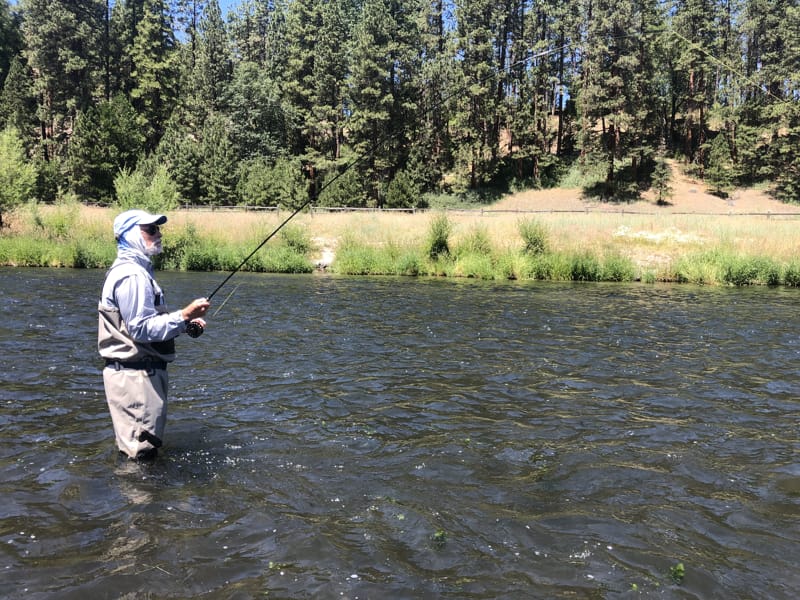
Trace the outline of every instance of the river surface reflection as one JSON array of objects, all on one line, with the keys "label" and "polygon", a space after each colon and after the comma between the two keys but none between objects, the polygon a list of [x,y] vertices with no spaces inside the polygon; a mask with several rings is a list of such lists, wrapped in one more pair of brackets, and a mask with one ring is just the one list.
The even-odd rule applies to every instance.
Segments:
[{"label": "river surface reflection", "polygon": [[[781,289],[712,289],[684,286],[530,284],[238,274],[214,301],[236,291],[199,340],[182,337],[171,373],[171,398],[165,449],[152,466],[122,461],[115,451],[96,350],[96,304],[104,273],[96,270],[0,269],[0,431],[0,596],[11,598],[334,598],[451,599],[538,598],[793,598],[800,587],[800,471],[798,460],[800,291]],[[174,309],[216,287],[221,274],[160,273],[159,279]]]}]

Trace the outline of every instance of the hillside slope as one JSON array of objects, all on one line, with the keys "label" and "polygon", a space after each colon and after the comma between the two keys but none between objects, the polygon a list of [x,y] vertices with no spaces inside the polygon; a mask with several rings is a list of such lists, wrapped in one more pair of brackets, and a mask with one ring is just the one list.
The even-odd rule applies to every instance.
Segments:
[{"label": "hillside slope", "polygon": [[493,209],[503,210],[564,211],[608,211],[617,212],[624,211],[649,213],[734,214],[766,213],[779,214],[800,214],[800,205],[786,204],[772,198],[764,190],[748,189],[737,189],[727,198],[721,198],[709,193],[704,183],[693,179],[685,175],[677,163],[671,162],[672,178],[670,185],[673,193],[667,205],[658,206],[651,192],[644,193],[644,200],[632,203],[601,202],[597,200],[584,198],[580,189],[564,189],[530,190],[518,193],[505,198],[492,206]]}]

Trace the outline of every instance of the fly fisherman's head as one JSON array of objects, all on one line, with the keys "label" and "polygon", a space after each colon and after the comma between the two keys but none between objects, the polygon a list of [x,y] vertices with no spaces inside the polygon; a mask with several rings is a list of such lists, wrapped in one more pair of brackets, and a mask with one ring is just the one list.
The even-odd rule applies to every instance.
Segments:
[{"label": "fly fisherman's head", "polygon": [[160,226],[167,222],[167,216],[160,214],[154,215],[142,210],[135,209],[126,211],[117,216],[114,222],[114,234],[118,244],[118,248],[122,250],[127,249],[137,250],[146,256],[150,257],[162,253]]}]

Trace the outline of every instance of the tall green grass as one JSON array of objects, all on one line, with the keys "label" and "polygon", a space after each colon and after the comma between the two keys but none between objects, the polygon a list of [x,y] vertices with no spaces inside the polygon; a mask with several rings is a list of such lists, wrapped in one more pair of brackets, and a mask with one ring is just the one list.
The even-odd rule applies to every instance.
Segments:
[{"label": "tall green grass", "polygon": [[[16,266],[37,267],[105,268],[112,264],[117,255],[116,244],[107,231],[93,230],[78,223],[68,208],[43,215],[34,209],[28,214],[23,233],[0,236],[0,264]],[[164,252],[153,261],[159,269],[198,271],[226,271],[236,269],[252,250],[259,245],[262,239],[251,239],[247,245],[235,244],[211,237],[203,237],[190,223],[181,229],[165,230],[163,242]],[[314,269],[309,254],[315,249],[304,230],[287,228],[251,257],[241,269],[258,272],[295,273],[309,273]]]},{"label": "tall green grass", "polygon": [[240,267],[242,271],[284,273],[309,273],[314,267],[308,255],[314,248],[307,235],[299,228],[287,227],[250,257],[244,265],[242,264],[251,252],[261,244],[263,239],[253,239],[246,245],[232,243],[212,237],[202,237],[190,222],[181,231],[164,233],[164,251],[159,260],[160,268],[191,271],[230,271]]},{"label": "tall green grass", "polygon": [[668,279],[680,282],[708,285],[750,286],[755,285],[773,286],[780,285],[795,286],[800,283],[798,265],[785,265],[769,258],[757,256],[740,256],[723,249],[717,249],[708,251],[694,253],[678,259]]},{"label": "tall green grass", "polygon": [[[633,281],[637,279],[636,267],[630,259],[617,255],[601,257],[586,251],[571,253],[529,251],[528,247],[496,249],[484,228],[473,229],[455,245],[440,234],[447,229],[438,218],[432,222],[430,231],[425,241],[418,247],[411,245],[403,247],[393,242],[377,246],[350,236],[341,242],[332,268],[335,273],[350,275],[424,275],[436,277],[453,277],[492,280],[608,281]],[[432,240],[436,240],[437,248],[453,246],[452,251],[431,253]]]},{"label": "tall green grass", "polygon": [[4,232],[0,239],[0,264],[31,267],[57,267],[94,268],[106,266],[112,261],[116,253],[113,242],[103,239],[102,233],[94,227],[81,223],[80,218],[81,205],[73,198],[60,199],[49,211],[42,211],[37,204],[31,203],[20,210],[20,217],[23,223],[22,231],[14,234]]},{"label": "tall green grass", "polygon": [[[750,254],[734,250],[731,240],[722,236],[716,246],[704,248],[699,244],[664,266],[639,267],[624,254],[625,247],[589,243],[587,248],[558,248],[552,243],[550,230],[535,220],[518,221],[516,234],[499,241],[483,223],[455,235],[455,225],[444,212],[431,217],[427,232],[413,237],[401,237],[403,231],[391,231],[388,239],[379,239],[380,231],[348,234],[339,239],[331,271],[340,274],[451,277],[499,280],[683,282],[706,285],[753,286],[800,286],[800,260],[783,261],[766,256],[762,247]],[[0,232],[0,264],[20,266],[107,268],[116,257],[116,246],[105,223],[80,222],[78,204],[64,201],[46,212],[32,206],[24,214],[22,227]],[[157,258],[157,266],[162,269],[196,271],[229,271],[239,267],[245,259],[272,231],[272,223],[244,235],[226,236],[226,232],[199,230],[190,223],[164,229],[164,253]],[[311,256],[317,250],[305,227],[293,223],[285,227],[241,267],[249,272],[308,273],[314,269]]]}]

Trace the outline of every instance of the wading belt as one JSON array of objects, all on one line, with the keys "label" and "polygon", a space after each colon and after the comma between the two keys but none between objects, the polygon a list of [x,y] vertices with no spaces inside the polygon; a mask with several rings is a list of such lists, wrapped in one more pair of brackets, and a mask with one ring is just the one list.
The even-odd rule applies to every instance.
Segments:
[{"label": "wading belt", "polygon": [[162,360],[121,361],[110,359],[106,359],[105,363],[106,367],[112,367],[118,371],[122,369],[144,370],[147,371],[148,375],[153,375],[155,370],[163,370],[167,368],[167,362]]}]

